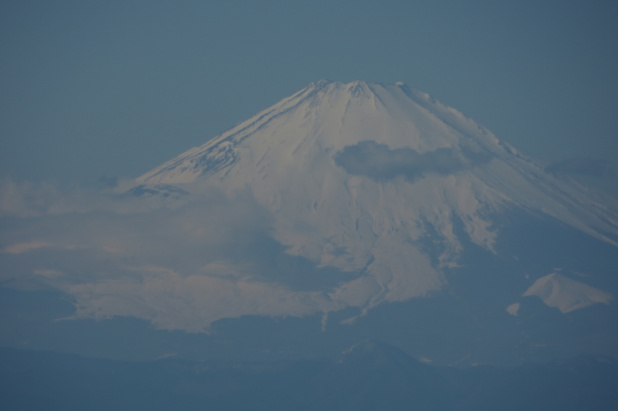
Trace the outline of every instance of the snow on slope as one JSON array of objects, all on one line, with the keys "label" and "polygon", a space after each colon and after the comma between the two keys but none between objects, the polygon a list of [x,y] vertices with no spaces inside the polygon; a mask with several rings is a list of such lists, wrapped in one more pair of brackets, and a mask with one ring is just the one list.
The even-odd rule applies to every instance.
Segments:
[{"label": "snow on slope", "polygon": [[[402,83],[388,86],[357,81],[349,84],[319,81],[204,144],[188,151],[137,179],[141,184],[181,184],[208,179],[211,183],[218,181],[228,190],[236,190],[245,186],[256,187],[253,191],[268,198],[265,203],[276,209],[283,198],[275,193],[293,186],[312,189],[302,196],[285,196],[299,204],[326,197],[324,191],[333,186],[339,188],[352,180],[333,160],[336,154],[346,147],[369,141],[388,146],[388,150],[411,149],[419,153],[430,153],[440,149],[453,150],[463,163],[471,166],[482,164],[455,175],[456,181],[441,178],[449,202],[466,216],[476,212],[472,197],[482,200],[490,208],[506,202],[544,212],[598,237],[602,236],[598,229],[616,236],[618,220],[600,204],[593,203],[546,173],[532,161],[459,112],[436,101],[426,94],[410,89]],[[470,231],[481,230],[472,236],[479,243],[490,244],[491,235],[481,227],[468,225]],[[417,194],[422,187],[414,187]]]},{"label": "snow on slope", "polygon": [[599,303],[609,304],[612,298],[611,294],[569,278],[557,273],[553,273],[538,279],[522,296],[535,296],[541,299],[547,306],[557,308],[564,314]]},{"label": "snow on slope", "polygon": [[[492,214],[513,206],[554,217],[600,239],[616,244],[618,224],[614,214],[548,175],[532,161],[459,112],[401,84],[383,85],[357,81],[349,84],[321,81],[312,84],[214,139],[179,156],[138,178],[137,183],[143,185],[172,184],[195,190],[205,186],[215,186],[232,196],[246,189],[275,217],[274,237],[287,248],[288,253],[305,257],[321,266],[332,266],[344,271],[359,271],[365,274],[333,290],[329,297],[339,304],[369,308],[385,301],[402,301],[437,290],[445,283],[440,268],[456,265],[462,246],[455,233],[454,223],[460,221],[473,242],[492,251],[497,233],[491,218]],[[432,231],[444,248],[437,265],[432,263],[420,243]]]}]

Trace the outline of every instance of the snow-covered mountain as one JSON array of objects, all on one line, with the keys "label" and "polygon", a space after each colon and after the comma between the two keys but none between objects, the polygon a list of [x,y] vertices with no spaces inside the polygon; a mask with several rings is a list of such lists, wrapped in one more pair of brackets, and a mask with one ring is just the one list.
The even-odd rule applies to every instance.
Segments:
[{"label": "snow-covered mountain", "polygon": [[[0,344],[21,347],[26,340],[40,349],[78,349],[81,354],[145,359],[173,355],[194,358],[294,359],[331,355],[362,340],[380,340],[399,347],[424,362],[437,364],[511,363],[587,354],[602,354],[618,358],[618,274],[618,208],[613,200],[543,167],[462,114],[403,84],[343,83],[322,81],[312,84],[221,135],[177,157],[112,192],[63,194],[44,187],[9,185],[1,189],[0,214],[5,229],[0,234],[0,299],[10,307]],[[39,318],[40,328],[21,326],[22,318]],[[64,336],[76,336],[78,343],[53,344]],[[111,334],[120,343],[107,345]]]},{"label": "snow-covered mountain", "polygon": [[[358,81],[346,84],[319,80],[208,142],[184,153],[138,178],[139,188],[174,185],[191,192],[213,185],[231,196],[247,191],[274,216],[274,238],[286,247],[286,253],[307,258],[318,266],[358,273],[357,277],[328,291],[325,299],[315,303],[325,312],[358,306],[363,312],[383,302],[404,301],[440,290],[446,285],[445,270],[458,267],[464,247],[462,238],[492,253],[501,230],[500,216],[516,210],[532,215],[550,217],[609,244],[618,245],[618,219],[614,211],[582,188],[565,184],[544,171],[542,167],[461,113],[404,84],[386,85]],[[434,245],[432,252],[428,251],[427,241]],[[608,302],[608,296],[595,302]]]}]

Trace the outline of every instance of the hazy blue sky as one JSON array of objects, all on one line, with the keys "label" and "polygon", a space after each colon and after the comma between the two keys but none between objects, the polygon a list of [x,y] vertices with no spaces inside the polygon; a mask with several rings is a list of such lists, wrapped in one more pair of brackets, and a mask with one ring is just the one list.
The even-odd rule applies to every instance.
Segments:
[{"label": "hazy blue sky", "polygon": [[456,1],[318,1],[91,1],[87,0],[25,1],[6,0],[0,7],[0,131],[1,139],[0,175],[22,179],[93,182],[100,176],[136,176],[191,147],[201,143],[314,81],[323,78],[341,81],[363,80],[389,83],[400,81],[426,92],[470,116],[522,150],[546,162],[582,155],[612,159],[618,157],[618,2],[597,0],[581,1]]}]

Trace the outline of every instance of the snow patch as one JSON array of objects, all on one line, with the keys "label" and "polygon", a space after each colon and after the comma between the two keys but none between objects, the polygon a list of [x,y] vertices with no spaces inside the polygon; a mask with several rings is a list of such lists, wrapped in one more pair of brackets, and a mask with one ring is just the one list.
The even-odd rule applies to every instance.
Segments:
[{"label": "snow patch", "polygon": [[564,314],[596,304],[600,303],[609,304],[613,296],[609,293],[572,279],[566,277],[557,273],[553,273],[538,279],[522,296],[535,296],[541,299],[547,306],[557,308]]},{"label": "snow patch", "polygon": [[517,316],[520,308],[520,304],[518,303],[513,303],[506,308],[506,310],[509,314],[513,316]]}]

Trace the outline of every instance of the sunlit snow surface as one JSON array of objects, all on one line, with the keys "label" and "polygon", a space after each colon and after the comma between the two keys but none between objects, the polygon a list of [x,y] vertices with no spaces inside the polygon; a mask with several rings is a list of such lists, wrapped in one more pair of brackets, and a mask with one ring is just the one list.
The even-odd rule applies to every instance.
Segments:
[{"label": "sunlit snow surface", "polygon": [[531,296],[535,296],[541,299],[547,306],[559,309],[562,313],[566,313],[593,305],[598,303],[609,304],[612,298],[611,294],[569,278],[557,273],[552,273],[537,280],[523,295],[524,297]]},{"label": "sunlit snow surface", "polygon": [[[269,278],[265,269],[230,258],[208,256],[193,265],[136,264],[123,260],[124,274],[103,279],[69,281],[56,285],[76,298],[77,317],[102,318],[123,315],[147,319],[162,328],[204,331],[217,319],[246,315],[295,316],[323,313],[326,322],[328,313],[356,306],[361,314],[382,303],[404,301],[439,291],[446,283],[444,269],[457,266],[464,247],[455,227],[460,223],[471,242],[493,253],[499,231],[492,217],[513,207],[552,217],[601,240],[614,244],[618,231],[615,214],[574,188],[563,184],[526,157],[459,112],[405,86],[355,82],[347,84],[323,81],[312,84],[201,146],[192,149],[138,178],[128,192],[147,194],[150,204],[163,192],[163,208],[188,207],[189,212],[167,222],[174,235],[169,248],[214,247],[209,239],[218,231],[228,233],[214,210],[202,205],[203,193],[215,192],[233,203],[246,203],[253,211],[237,206],[253,225],[257,218],[288,255],[305,258],[318,268],[352,273],[335,284],[304,291],[278,279]],[[608,297],[554,277],[543,286],[536,284],[525,295],[535,295],[564,312],[586,306],[585,301],[606,302]],[[6,252],[23,252],[51,246],[36,239],[7,246]],[[430,231],[442,248],[434,261],[421,244]],[[122,247],[110,240],[104,244],[111,253],[122,253]],[[156,234],[142,241],[149,244],[158,238]],[[163,253],[166,243],[156,243]]]}]

